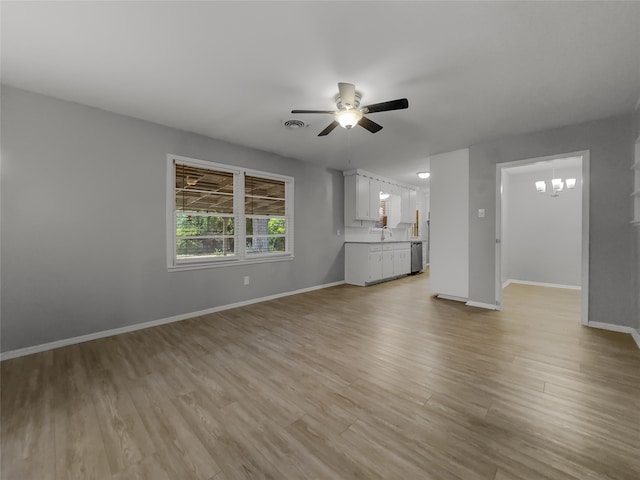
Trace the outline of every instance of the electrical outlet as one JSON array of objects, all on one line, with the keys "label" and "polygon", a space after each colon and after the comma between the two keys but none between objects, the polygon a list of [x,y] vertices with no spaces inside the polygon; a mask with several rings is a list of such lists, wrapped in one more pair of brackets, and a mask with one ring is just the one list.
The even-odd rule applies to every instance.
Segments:
[{"label": "electrical outlet", "polygon": [[243,283],[246,286],[250,284],[250,277],[248,276],[244,276]]},{"label": "electrical outlet", "polygon": [[485,209],[479,209],[478,212],[478,218],[484,218],[485,216]]}]

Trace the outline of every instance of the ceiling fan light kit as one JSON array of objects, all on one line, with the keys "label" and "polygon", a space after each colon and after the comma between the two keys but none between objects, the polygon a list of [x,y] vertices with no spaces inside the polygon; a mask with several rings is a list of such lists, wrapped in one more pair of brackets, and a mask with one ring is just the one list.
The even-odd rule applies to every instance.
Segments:
[{"label": "ceiling fan light kit", "polygon": [[334,121],[327,126],[318,136],[326,136],[339,125],[346,129],[352,129],[355,125],[359,125],[374,134],[384,128],[363,115],[367,114],[408,108],[408,101],[406,98],[373,104],[360,108],[361,94],[355,91],[355,85],[347,83],[341,82],[338,85],[339,93],[335,96],[336,110],[292,110],[291,113],[298,114],[334,114]]},{"label": "ceiling fan light kit", "polygon": [[352,109],[347,110],[343,110],[336,113],[335,117],[339,124],[344,128],[349,129],[356,125],[362,118],[362,113],[358,110]]}]

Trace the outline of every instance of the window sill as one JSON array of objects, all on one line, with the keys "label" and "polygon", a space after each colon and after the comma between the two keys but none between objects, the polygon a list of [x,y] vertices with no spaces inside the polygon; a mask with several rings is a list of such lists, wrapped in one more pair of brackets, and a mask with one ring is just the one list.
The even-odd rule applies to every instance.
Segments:
[{"label": "window sill", "polygon": [[170,272],[178,271],[195,270],[214,268],[238,266],[253,264],[276,262],[294,260],[294,254],[286,254],[282,255],[255,258],[240,260],[236,259],[227,261],[221,261],[202,263],[188,263],[168,266],[167,269]]}]

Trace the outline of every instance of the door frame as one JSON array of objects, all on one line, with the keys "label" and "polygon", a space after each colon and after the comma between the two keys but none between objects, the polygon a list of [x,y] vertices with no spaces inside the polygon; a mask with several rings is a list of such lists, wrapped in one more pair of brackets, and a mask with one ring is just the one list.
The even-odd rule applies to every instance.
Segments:
[{"label": "door frame", "polygon": [[502,275],[502,201],[502,184],[503,170],[507,168],[571,157],[582,156],[582,213],[581,289],[581,325],[588,325],[589,287],[589,196],[590,183],[589,150],[578,151],[500,163],[496,164],[496,227],[495,260],[495,298],[497,309],[502,309],[503,296]]}]

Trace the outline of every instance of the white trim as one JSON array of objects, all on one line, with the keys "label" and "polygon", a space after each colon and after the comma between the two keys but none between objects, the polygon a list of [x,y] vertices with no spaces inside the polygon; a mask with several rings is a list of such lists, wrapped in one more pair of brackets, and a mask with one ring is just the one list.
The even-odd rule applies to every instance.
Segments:
[{"label": "white trim", "polygon": [[[294,227],[295,177],[267,172],[186,157],[173,154],[167,154],[166,211],[166,224],[167,272],[193,270],[210,268],[272,262],[294,259]],[[190,165],[224,172],[233,174],[233,187],[234,211],[233,215],[226,214],[221,216],[234,218],[235,227],[234,242],[235,247],[234,255],[218,258],[212,256],[176,259],[176,237],[175,164]],[[245,197],[244,180],[247,175],[259,178],[264,178],[283,182],[285,186],[285,215],[276,217],[285,219],[286,223],[286,238],[287,251],[283,252],[260,254],[248,253],[245,244],[246,237],[245,219],[253,217],[245,214]]]},{"label": "white trim", "polygon": [[230,267],[242,265],[265,263],[293,260],[296,256],[288,254],[283,254],[282,254],[257,258],[251,258],[241,261],[237,259],[225,261],[222,260],[209,263],[195,263],[193,264],[183,263],[168,267],[168,271],[174,272],[175,271],[181,271],[205,269],[223,267]]},{"label": "white trim", "polygon": [[557,284],[540,282],[520,280],[516,279],[508,279],[505,283],[504,287],[505,287],[512,283],[517,284],[529,285],[545,287],[556,288],[568,289],[575,290],[581,290],[582,288],[581,286],[569,285]]},{"label": "white trim", "polygon": [[587,327],[622,333],[630,334],[637,345],[640,350],[640,332],[636,329],[632,327],[600,322],[588,322]]},{"label": "white trim", "polygon": [[[582,151],[570,152],[543,157],[533,158],[496,164],[496,238],[501,240],[502,221],[501,216],[502,199],[500,193],[502,178],[502,169],[517,166],[569,157],[582,156],[582,214],[581,277],[581,325],[587,325],[589,316],[589,239],[590,181],[590,153],[588,149]],[[498,253],[501,242],[496,249],[495,267],[496,301],[501,304],[501,292],[499,288],[502,281],[501,257]]]},{"label": "white trim", "polygon": [[486,303],[473,301],[468,301],[467,303],[466,301],[466,306],[476,307],[485,309],[494,310],[499,310],[499,307],[496,305],[494,305]]},{"label": "white trim", "polygon": [[231,309],[262,302],[336,286],[344,284],[344,280],[314,286],[296,290],[238,302],[230,304],[218,306],[199,311],[186,313],[170,317],[136,324],[60,340],[44,344],[37,345],[0,353],[0,361],[6,360],[85,342],[154,327],[187,319]]},{"label": "white trim", "polygon": [[437,294],[436,297],[441,299],[450,300],[466,303],[469,301],[468,298],[460,297],[451,295],[443,294]]},{"label": "white trim", "polygon": [[584,325],[589,323],[589,262],[590,240],[590,227],[589,223],[590,215],[590,150],[585,150],[582,156],[582,237],[581,254],[582,258],[581,271],[581,287],[582,291],[581,296],[581,323]]},{"label": "white trim", "polygon": [[626,333],[631,334],[634,329],[633,327],[602,322],[598,322],[590,321],[586,326],[594,328],[622,333]]},{"label": "white trim", "polygon": [[401,183],[393,179],[386,177],[367,171],[360,169],[353,169],[349,170],[343,171],[343,176],[346,177],[347,176],[358,175],[373,179],[388,184],[392,185],[406,188],[417,192],[418,188],[414,185],[409,184]]}]

